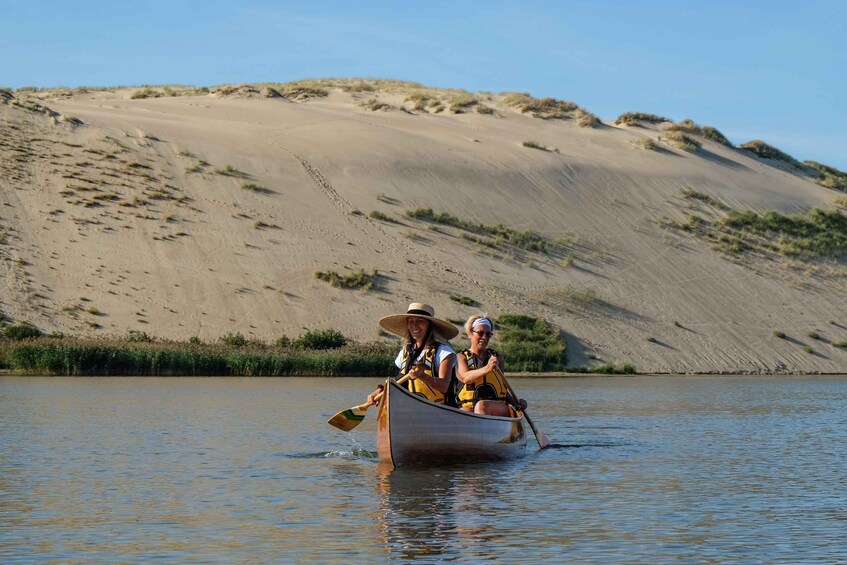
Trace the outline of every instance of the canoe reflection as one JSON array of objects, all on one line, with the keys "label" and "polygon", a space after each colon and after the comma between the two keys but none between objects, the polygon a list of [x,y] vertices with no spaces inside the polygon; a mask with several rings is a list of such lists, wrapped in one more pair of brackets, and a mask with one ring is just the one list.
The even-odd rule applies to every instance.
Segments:
[{"label": "canoe reflection", "polygon": [[497,512],[504,504],[497,492],[488,482],[497,477],[496,463],[477,466],[457,466],[393,469],[389,463],[377,466],[377,488],[380,499],[379,527],[390,557],[400,560],[450,558],[494,559],[508,534],[497,526]]}]

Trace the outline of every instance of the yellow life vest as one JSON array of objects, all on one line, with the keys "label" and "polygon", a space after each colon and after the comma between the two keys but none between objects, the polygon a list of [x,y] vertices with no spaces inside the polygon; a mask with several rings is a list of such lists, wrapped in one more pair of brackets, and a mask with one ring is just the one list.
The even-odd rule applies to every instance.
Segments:
[{"label": "yellow life vest", "polygon": [[[506,384],[503,380],[497,373],[492,371],[487,373],[473,382],[468,384],[463,384],[457,395],[459,407],[465,408],[469,408],[474,406],[478,400],[499,400],[506,401],[508,390]],[[464,356],[468,368],[473,370],[478,368],[479,359],[470,350],[466,349],[461,352]],[[496,352],[492,349],[488,349],[489,356],[497,356]]]},{"label": "yellow life vest", "polygon": [[[432,402],[441,403],[445,403],[445,394],[436,389],[431,387],[420,379],[409,379],[405,384],[410,392],[424,397]],[[426,376],[437,378],[438,370],[436,366],[434,369],[436,353],[440,343],[434,342],[427,345],[423,358],[424,367],[423,370]],[[411,371],[415,364],[414,360],[410,363],[409,358],[411,354],[410,350],[407,346],[403,352],[401,377]]]}]

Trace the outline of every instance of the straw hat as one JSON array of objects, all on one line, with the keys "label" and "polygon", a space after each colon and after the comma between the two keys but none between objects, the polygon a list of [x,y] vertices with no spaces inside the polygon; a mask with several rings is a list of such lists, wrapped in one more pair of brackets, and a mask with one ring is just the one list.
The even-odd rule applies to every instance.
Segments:
[{"label": "straw hat", "polygon": [[427,319],[432,324],[433,330],[446,340],[452,339],[458,335],[459,331],[454,325],[447,321],[435,318],[434,309],[433,307],[423,303],[410,303],[407,313],[387,316],[380,319],[379,324],[382,328],[392,333],[401,337],[408,337],[407,320],[411,317],[417,317]]}]

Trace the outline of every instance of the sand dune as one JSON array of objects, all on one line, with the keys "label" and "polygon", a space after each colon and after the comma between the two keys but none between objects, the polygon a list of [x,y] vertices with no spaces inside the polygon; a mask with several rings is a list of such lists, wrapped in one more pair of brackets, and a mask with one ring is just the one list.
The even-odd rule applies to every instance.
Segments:
[{"label": "sand dune", "polygon": [[[801,170],[701,137],[694,152],[676,148],[661,125],[617,126],[610,122],[580,128],[574,119],[542,119],[508,105],[500,95],[475,95],[477,102],[455,114],[432,105],[417,109],[402,86],[373,91],[327,87],[327,96],[274,96],[267,86],[151,98],[132,98],[137,89],[8,93],[0,107],[2,229],[0,307],[8,320],[32,322],[47,333],[121,336],[134,329],[162,338],[214,340],[231,331],[266,341],[312,329],[334,328],[358,340],[382,339],[375,321],[417,299],[432,303],[440,316],[459,319],[481,310],[493,315],[517,312],[543,317],[566,331],[571,365],[632,363],[642,372],[846,372],[847,311],[845,261],[729,251],[679,227],[693,214],[709,220],[725,213],[701,198],[707,196],[732,209],[802,213],[814,208],[832,209],[841,193],[822,187]],[[405,212],[426,207],[472,224],[502,225],[518,234],[530,230],[548,246],[546,253],[517,247],[489,235],[409,217]],[[376,274],[371,290],[345,290],[316,279],[315,272],[352,273]],[[653,139],[658,150],[642,150],[633,141]],[[478,306],[465,306],[449,296],[475,300]],[[446,108],[452,93],[441,93]]]}]

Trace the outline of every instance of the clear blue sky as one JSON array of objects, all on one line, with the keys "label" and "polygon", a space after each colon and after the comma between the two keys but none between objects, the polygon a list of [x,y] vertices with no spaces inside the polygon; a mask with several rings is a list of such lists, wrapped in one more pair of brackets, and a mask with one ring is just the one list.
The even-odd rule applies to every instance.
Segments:
[{"label": "clear blue sky", "polygon": [[606,120],[628,111],[644,111],[716,127],[736,143],[759,138],[801,160],[813,159],[847,171],[847,0],[695,0],[533,1],[308,1],[208,0],[201,2],[155,0],[127,1],[0,0],[0,87],[103,86],[154,84],[212,85],[237,82],[284,82],[305,78],[338,77],[392,78],[473,91],[526,91],[535,96],[571,100]]}]

